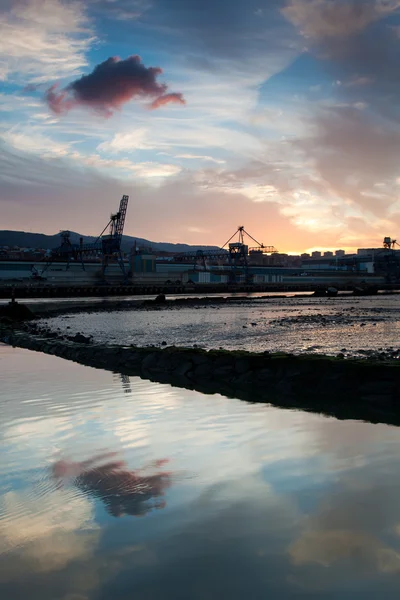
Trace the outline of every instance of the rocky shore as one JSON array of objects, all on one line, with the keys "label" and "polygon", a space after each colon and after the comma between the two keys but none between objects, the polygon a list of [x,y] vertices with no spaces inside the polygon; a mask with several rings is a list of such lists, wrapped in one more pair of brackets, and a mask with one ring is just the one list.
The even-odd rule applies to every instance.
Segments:
[{"label": "rocky shore", "polygon": [[[163,293],[154,298],[138,299],[110,299],[81,301],[77,300],[69,301],[60,300],[56,302],[46,302],[40,303],[28,302],[22,306],[27,306],[39,318],[49,318],[61,315],[70,315],[83,312],[88,313],[124,311],[130,311],[134,310],[141,311],[177,310],[184,308],[219,307],[227,305],[250,305],[263,300],[267,301],[291,298],[309,298],[311,294],[297,294],[293,296],[282,295],[249,297],[245,296],[196,296],[171,298],[166,298]],[[2,310],[6,306],[0,308],[0,317]]]},{"label": "rocky shore", "polygon": [[389,356],[385,360],[353,359],[312,355],[295,355],[279,353],[214,350],[207,351],[200,348],[115,346],[93,343],[91,339],[81,334],[65,337],[49,330],[43,330],[35,321],[14,323],[4,317],[0,326],[0,341],[14,346],[42,352],[77,362],[81,364],[187,388],[210,394],[217,393],[253,402],[266,402],[281,406],[324,413],[340,418],[352,418],[400,424],[400,364]]}]

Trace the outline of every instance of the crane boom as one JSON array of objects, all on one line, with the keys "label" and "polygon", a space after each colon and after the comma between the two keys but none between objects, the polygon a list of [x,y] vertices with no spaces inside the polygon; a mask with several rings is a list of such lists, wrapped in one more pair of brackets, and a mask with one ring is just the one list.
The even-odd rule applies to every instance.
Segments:
[{"label": "crane boom", "polygon": [[118,217],[116,227],[116,233],[118,237],[122,237],[125,221],[129,197],[128,195],[123,195],[123,196],[120,202],[120,205],[118,213]]}]

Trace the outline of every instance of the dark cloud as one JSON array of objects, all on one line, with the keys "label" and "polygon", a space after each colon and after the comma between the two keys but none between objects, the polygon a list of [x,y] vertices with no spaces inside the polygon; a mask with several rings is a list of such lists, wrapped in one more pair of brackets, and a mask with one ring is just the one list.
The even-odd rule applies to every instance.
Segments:
[{"label": "dark cloud", "polygon": [[158,82],[157,77],[163,73],[161,67],[146,67],[139,56],[133,55],[124,60],[114,56],[96,66],[92,72],[74,81],[65,88],[59,92],[54,85],[47,90],[45,98],[51,110],[57,114],[61,114],[79,106],[89,108],[107,117],[111,116],[114,112],[133,99],[153,99],[150,105],[151,108],[156,108],[169,103],[186,103],[181,93],[167,93],[168,88],[167,84]]}]

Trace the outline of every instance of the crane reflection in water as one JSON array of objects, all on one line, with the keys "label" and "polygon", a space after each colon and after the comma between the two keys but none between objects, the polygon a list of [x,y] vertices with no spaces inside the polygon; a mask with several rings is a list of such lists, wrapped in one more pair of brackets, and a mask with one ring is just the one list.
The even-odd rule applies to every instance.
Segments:
[{"label": "crane reflection in water", "polygon": [[[70,481],[80,490],[89,496],[102,500],[109,514],[115,517],[120,517],[125,515],[138,516],[143,516],[152,510],[164,508],[166,504],[164,497],[166,489],[171,486],[171,473],[162,469],[169,459],[157,460],[138,470],[132,471],[128,470],[124,461],[111,460],[118,453],[108,452],[94,457],[86,461],[76,462],[60,460],[53,464],[52,469],[53,476],[61,487],[64,481]],[[101,462],[110,459],[109,462]]]},{"label": "crane reflection in water", "polygon": [[113,379],[115,382],[119,379],[122,385],[123,392],[127,394],[131,394],[132,392],[131,384],[129,375],[124,374],[122,373],[118,373],[114,372],[113,375]]}]

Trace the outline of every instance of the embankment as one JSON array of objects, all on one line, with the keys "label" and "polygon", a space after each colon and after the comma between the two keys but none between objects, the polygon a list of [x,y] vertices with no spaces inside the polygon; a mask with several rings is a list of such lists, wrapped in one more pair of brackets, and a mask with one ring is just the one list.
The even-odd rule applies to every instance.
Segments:
[{"label": "embankment", "polygon": [[196,390],[208,394],[218,393],[252,402],[266,402],[282,407],[288,407],[328,414],[340,418],[351,418],[400,425],[400,365],[394,361],[377,362],[366,360],[347,360],[323,356],[278,354],[215,350],[207,351],[201,349],[170,347],[163,348],[110,346],[90,343],[88,339],[81,343],[61,338],[48,338],[29,330],[29,325],[20,326],[4,323],[0,327],[0,340],[11,345],[57,356],[85,365]]}]

